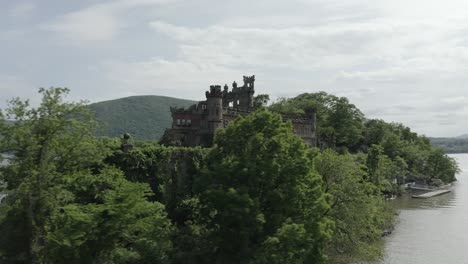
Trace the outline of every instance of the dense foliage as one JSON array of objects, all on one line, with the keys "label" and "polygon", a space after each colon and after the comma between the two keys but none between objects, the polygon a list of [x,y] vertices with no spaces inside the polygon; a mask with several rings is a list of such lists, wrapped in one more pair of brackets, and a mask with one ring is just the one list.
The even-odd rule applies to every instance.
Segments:
[{"label": "dense foliage", "polygon": [[321,177],[312,170],[312,163],[305,145],[302,140],[293,134],[291,124],[282,122],[281,116],[267,111],[259,111],[239,120],[217,135],[215,145],[206,158],[207,165],[203,170],[195,185],[195,190],[204,206],[202,222],[210,229],[209,238],[213,248],[217,248],[210,257],[215,263],[323,263],[323,249],[328,235],[327,222],[323,216],[328,207],[321,189]]},{"label": "dense foliage", "polygon": [[359,144],[363,138],[363,125],[364,117],[360,110],[354,105],[350,103],[347,98],[330,95],[324,92],[310,93],[302,94],[294,98],[287,99],[283,98],[269,107],[270,110],[282,113],[299,114],[303,114],[310,108],[317,110],[317,122],[319,125],[317,128],[317,135],[319,144],[324,148],[331,146],[334,147],[343,147],[353,151],[358,150]]},{"label": "dense foliage", "polygon": [[125,133],[129,133],[141,140],[159,140],[166,128],[171,127],[172,121],[170,107],[187,107],[196,103],[195,101],[174,98],[161,96],[134,96],[91,104],[90,103],[89,108],[96,113],[97,121],[103,126],[97,133],[102,136],[117,137]]},{"label": "dense foliage", "polygon": [[[62,102],[63,96],[68,93],[67,89],[61,88],[39,89],[43,96],[42,104],[37,108],[31,108],[27,101],[15,99],[10,102],[10,107],[0,113],[0,153],[10,153],[9,164],[0,170],[1,192],[7,195],[0,204],[0,263],[167,263],[167,255],[171,248],[169,237],[171,230],[171,225],[167,218],[162,204],[148,201],[147,197],[152,194],[147,185],[128,181],[120,171],[106,165],[102,161],[109,153],[106,147],[94,138],[96,123],[83,104],[67,103]],[[14,124],[8,126],[4,120],[15,120]]]},{"label": "dense foliage", "polygon": [[[417,181],[436,185],[455,181],[456,163],[440,150],[432,147],[428,139],[420,136],[401,124],[387,123],[381,120],[366,120],[361,112],[346,99],[323,93],[303,94],[291,99],[283,99],[267,107],[268,95],[257,96],[256,103],[261,109],[236,121],[217,134],[212,149],[167,147],[152,142],[134,142],[134,150],[122,152],[120,138],[95,138],[97,124],[88,108],[81,103],[63,103],[67,88],[40,89],[44,100],[38,108],[31,108],[26,100],[12,99],[10,107],[0,112],[0,154],[8,154],[8,164],[0,169],[0,192],[7,195],[0,204],[0,263],[162,263],[185,264],[218,263],[351,263],[350,259],[372,260],[381,256],[380,239],[392,226],[395,213],[384,198],[400,193],[400,182]],[[277,112],[304,115],[311,107],[318,112],[318,148],[308,148],[292,131],[292,123],[285,123]]]},{"label": "dense foliage", "polygon": [[[385,194],[393,194],[398,192],[396,183],[402,183],[410,181],[415,181],[428,184],[434,184],[449,183],[455,181],[455,175],[457,171],[457,166],[455,161],[443,153],[440,149],[434,148],[426,137],[420,136],[401,124],[389,123],[382,120],[367,120],[356,106],[348,102],[347,98],[329,95],[324,92],[302,94],[292,99],[280,99],[269,107],[273,111],[302,114],[309,108],[317,109],[317,136],[320,149],[332,148],[341,153],[362,153],[367,154],[367,170],[369,179],[375,183]],[[439,160],[442,166],[434,165],[433,160]]]},{"label": "dense foliage", "polygon": [[137,181],[149,180],[158,200],[166,204],[169,216],[177,227],[173,242],[176,250],[173,256],[173,263],[301,263],[305,261],[320,263],[325,260],[325,247],[331,233],[331,223],[325,215],[328,207],[322,188],[321,177],[313,170],[313,164],[309,151],[300,139],[293,134],[291,124],[283,123],[280,116],[267,111],[261,111],[235,123],[217,136],[215,147],[211,149],[165,147],[157,145],[143,144],[134,151],[127,153],[117,151],[107,159],[111,163],[120,165],[125,172],[127,177]]},{"label": "dense foliage", "polygon": [[368,176],[364,164],[365,160],[361,156],[348,154],[340,155],[334,151],[329,149],[319,154],[314,160],[316,169],[323,179],[324,183],[324,189],[330,196],[330,208],[326,215],[335,223],[334,234],[331,241],[328,246],[328,254],[331,258],[332,262],[341,263],[340,260],[344,263],[349,263],[349,257],[354,256],[359,256],[359,258],[372,260],[381,256],[381,250],[379,242],[384,231],[391,229],[393,221],[394,211],[384,199],[379,190],[379,185],[375,184],[371,181],[367,180]]}]

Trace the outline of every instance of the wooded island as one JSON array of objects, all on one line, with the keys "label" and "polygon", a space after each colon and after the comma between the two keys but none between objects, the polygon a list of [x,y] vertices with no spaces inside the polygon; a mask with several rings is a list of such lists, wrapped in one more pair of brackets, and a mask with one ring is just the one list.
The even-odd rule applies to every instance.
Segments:
[{"label": "wooded island", "polygon": [[[126,144],[133,144],[133,149],[122,149],[122,138],[96,137],[98,126],[93,113],[85,104],[63,101],[69,90],[65,88],[39,89],[43,97],[39,107],[31,107],[27,101],[12,99],[8,108],[0,111],[0,154],[9,154],[8,165],[0,168],[0,192],[6,194],[0,205],[0,263],[168,263],[180,264],[215,263],[279,263],[348,263],[349,259],[372,260],[382,256],[379,240],[393,225],[395,212],[385,199],[402,192],[400,184],[411,181],[440,185],[456,181],[457,163],[440,149],[432,147],[428,139],[418,135],[403,125],[365,118],[361,111],[347,99],[322,92],[302,94],[293,98],[284,98],[268,105],[268,95],[259,95],[252,99],[258,108],[247,115],[240,115],[225,127],[216,131],[211,147],[166,146],[158,142],[127,139]],[[310,107],[316,110],[316,133],[317,147],[308,147],[294,131],[292,122],[283,119],[284,114],[304,116]]]}]

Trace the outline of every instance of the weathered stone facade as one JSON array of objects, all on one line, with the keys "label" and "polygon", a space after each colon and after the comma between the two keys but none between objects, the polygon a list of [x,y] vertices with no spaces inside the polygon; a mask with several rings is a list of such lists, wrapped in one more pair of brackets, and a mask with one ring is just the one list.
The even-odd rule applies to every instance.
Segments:
[{"label": "weathered stone facade", "polygon": [[[172,118],[172,128],[168,129],[163,137],[163,143],[184,146],[211,146],[213,138],[217,130],[225,128],[231,122],[235,120],[238,115],[247,115],[254,111],[255,76],[244,76],[243,79],[244,84],[239,87],[235,81],[230,90],[227,84],[222,89],[220,85],[214,85],[210,86],[210,90],[206,92],[206,100],[187,108],[171,108]],[[306,117],[300,116],[293,116],[283,115],[284,121],[292,121],[294,132],[303,139],[308,146],[316,146],[316,140],[315,134],[316,130],[316,113],[312,110],[306,113]]]}]

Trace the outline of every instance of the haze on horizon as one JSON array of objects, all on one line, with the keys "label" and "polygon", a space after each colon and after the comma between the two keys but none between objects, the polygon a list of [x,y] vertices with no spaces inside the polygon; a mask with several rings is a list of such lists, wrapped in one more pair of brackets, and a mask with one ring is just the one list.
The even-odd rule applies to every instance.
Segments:
[{"label": "haze on horizon", "polygon": [[415,0],[411,1],[395,0],[375,1],[353,0],[340,1],[326,0],[260,0],[256,1],[238,0],[215,1],[211,0],[190,1],[174,0],[96,0],[70,1],[49,0],[33,1],[0,1],[0,109],[6,106],[6,100],[17,96],[38,102],[37,87],[66,86],[72,90],[71,100],[87,99],[94,102],[134,95],[160,95],[197,100],[203,99],[204,92],[210,84],[222,84],[242,81],[242,75],[257,75],[256,94],[267,93],[273,98],[296,96],[301,93],[323,91],[340,96],[346,96],[368,117],[403,123],[417,132],[430,136],[456,136],[468,133],[468,88],[468,2],[459,0]]}]

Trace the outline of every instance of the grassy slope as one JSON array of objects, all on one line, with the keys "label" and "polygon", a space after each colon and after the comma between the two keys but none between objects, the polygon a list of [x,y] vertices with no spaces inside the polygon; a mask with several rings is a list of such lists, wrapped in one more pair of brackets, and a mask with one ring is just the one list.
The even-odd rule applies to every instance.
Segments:
[{"label": "grassy slope", "polygon": [[99,134],[103,136],[116,137],[120,136],[125,133],[130,133],[136,140],[159,140],[166,128],[171,127],[171,116],[169,106],[187,107],[197,102],[194,101],[161,96],[134,96],[91,104],[89,107],[95,112],[97,118],[104,128]]}]

